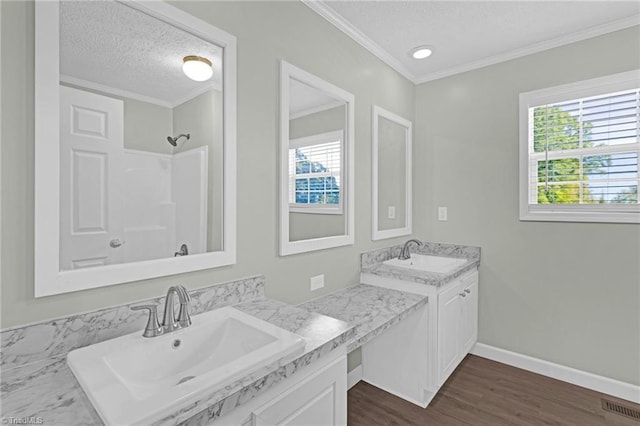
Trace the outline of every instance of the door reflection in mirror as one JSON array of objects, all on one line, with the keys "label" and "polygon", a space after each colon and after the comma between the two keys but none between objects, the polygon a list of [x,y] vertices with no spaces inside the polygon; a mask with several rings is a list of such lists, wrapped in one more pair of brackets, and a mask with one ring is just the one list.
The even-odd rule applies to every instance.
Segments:
[{"label": "door reflection in mirror", "polygon": [[[60,6],[60,200],[60,271],[173,257],[181,244],[187,243],[192,254],[222,250],[222,96],[221,89],[222,69],[221,48],[126,5],[110,1],[88,2],[64,2]],[[188,52],[211,58],[214,65],[214,78],[204,83],[195,82],[182,73],[183,57]],[[157,34],[163,34],[166,44],[156,41]],[[123,242],[115,247],[108,242],[115,239]]]}]

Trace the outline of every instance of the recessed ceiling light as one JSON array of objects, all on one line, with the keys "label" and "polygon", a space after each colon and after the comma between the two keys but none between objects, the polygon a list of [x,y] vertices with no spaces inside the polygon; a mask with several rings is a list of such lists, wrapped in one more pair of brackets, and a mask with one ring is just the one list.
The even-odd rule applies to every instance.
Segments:
[{"label": "recessed ceiling light", "polygon": [[424,46],[419,46],[415,48],[410,51],[410,55],[415,59],[423,59],[428,57],[432,54],[434,49],[430,46],[422,45]]},{"label": "recessed ceiling light", "polygon": [[212,65],[211,61],[206,58],[193,55],[183,57],[183,72],[192,80],[200,82],[208,80],[213,74]]}]

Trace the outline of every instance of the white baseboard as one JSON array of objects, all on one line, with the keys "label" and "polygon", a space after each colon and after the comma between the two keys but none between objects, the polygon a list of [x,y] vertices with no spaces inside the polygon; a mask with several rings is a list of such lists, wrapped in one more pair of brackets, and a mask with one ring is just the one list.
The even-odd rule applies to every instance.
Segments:
[{"label": "white baseboard", "polygon": [[579,386],[640,404],[640,386],[634,385],[550,362],[480,343],[477,343],[471,351],[472,354],[529,371]]},{"label": "white baseboard", "polygon": [[363,373],[363,369],[361,364],[348,373],[347,378],[347,388],[349,389],[356,385],[358,382],[362,380]]}]

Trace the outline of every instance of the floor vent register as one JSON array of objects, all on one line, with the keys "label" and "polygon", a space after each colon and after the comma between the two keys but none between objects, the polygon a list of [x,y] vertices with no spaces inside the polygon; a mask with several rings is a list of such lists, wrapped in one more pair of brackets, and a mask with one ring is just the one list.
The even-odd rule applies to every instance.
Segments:
[{"label": "floor vent register", "polygon": [[614,413],[640,422],[640,409],[629,407],[606,399],[602,399],[602,408],[606,411]]}]

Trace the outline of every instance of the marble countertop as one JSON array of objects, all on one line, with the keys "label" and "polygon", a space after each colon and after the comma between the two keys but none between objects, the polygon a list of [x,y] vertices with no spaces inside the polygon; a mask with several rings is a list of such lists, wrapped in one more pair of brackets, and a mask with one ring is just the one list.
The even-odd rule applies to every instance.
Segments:
[{"label": "marble countertop", "polygon": [[416,270],[395,266],[386,265],[382,262],[398,256],[403,245],[399,245],[367,252],[361,254],[361,273],[375,275],[399,280],[440,287],[468,272],[478,268],[480,263],[480,247],[424,242],[422,246],[416,248],[412,247],[412,252],[421,254],[437,256],[460,258],[466,259],[468,261],[447,274]]},{"label": "marble countertop", "polygon": [[299,305],[301,308],[339,319],[355,326],[356,334],[349,340],[347,349],[349,352],[361,346],[389,328],[426,304],[429,299],[425,296],[363,284],[360,284]]},{"label": "marble countertop", "polygon": [[[175,424],[196,425],[205,424],[225,414],[291,375],[301,368],[353,339],[355,332],[354,327],[340,320],[265,298],[233,305],[238,309],[304,337],[306,345],[302,354],[287,362],[270,364],[223,388],[201,395],[197,401],[161,420],[156,424]],[[2,420],[8,423],[27,419],[37,423],[39,418],[43,424],[62,425],[94,425],[103,423],[66,364],[66,353],[7,369],[3,368],[1,381],[2,411]]]}]

